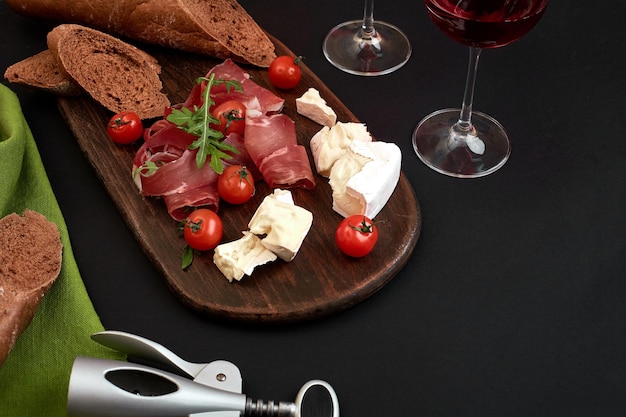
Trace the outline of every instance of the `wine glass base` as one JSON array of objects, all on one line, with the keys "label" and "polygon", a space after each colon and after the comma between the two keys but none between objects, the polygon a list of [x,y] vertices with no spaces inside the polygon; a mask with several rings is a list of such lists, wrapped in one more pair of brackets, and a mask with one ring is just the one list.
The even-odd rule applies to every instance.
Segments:
[{"label": "wine glass base", "polygon": [[418,124],[413,133],[413,147],[418,157],[428,166],[440,173],[458,178],[476,178],[491,174],[503,166],[508,159],[511,151],[510,141],[503,127],[493,118],[483,113],[473,111],[472,118],[472,123],[476,131],[476,136],[462,137],[451,135],[451,127],[459,120],[460,109],[445,109],[433,113],[427,116]]},{"label": "wine glass base", "polygon": [[328,61],[339,69],[351,74],[367,76],[376,76],[390,73],[402,67],[410,58],[412,50],[409,40],[403,32],[395,26],[381,21],[375,21],[374,26],[376,32],[374,36],[367,37],[360,35],[364,20],[355,20],[340,24],[329,31],[323,43],[323,52]]}]

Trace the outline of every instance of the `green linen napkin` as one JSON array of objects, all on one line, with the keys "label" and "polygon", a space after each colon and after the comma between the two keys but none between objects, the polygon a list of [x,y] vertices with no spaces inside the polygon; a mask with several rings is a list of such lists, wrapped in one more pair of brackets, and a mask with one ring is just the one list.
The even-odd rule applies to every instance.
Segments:
[{"label": "green linen napkin", "polygon": [[41,213],[58,226],[63,244],[63,256],[61,272],[55,283],[43,299],[30,325],[18,340],[12,351],[0,369],[0,416],[49,417],[66,416],[67,389],[72,365],[76,356],[103,357],[113,359],[125,359],[122,355],[101,346],[89,339],[92,333],[104,330],[88,296],[74,258],[66,225],[50,184],[34,139],[22,112],[17,96],[6,85],[0,84],[0,218],[14,212],[21,215],[26,208]]}]

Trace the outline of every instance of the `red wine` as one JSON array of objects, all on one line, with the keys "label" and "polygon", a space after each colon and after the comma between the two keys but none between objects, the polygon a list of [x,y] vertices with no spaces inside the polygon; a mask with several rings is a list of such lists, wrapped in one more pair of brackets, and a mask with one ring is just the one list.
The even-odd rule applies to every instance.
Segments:
[{"label": "red wine", "polygon": [[520,38],[533,28],[542,16],[549,0],[423,0],[431,18],[443,32],[458,42],[471,46],[483,48],[494,48],[506,45]]}]

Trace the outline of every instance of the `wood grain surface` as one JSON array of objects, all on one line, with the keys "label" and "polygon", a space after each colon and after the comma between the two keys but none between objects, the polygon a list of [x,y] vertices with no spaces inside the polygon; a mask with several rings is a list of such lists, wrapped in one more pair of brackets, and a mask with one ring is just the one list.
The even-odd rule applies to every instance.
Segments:
[{"label": "wood grain surface", "polygon": [[[279,260],[256,269],[251,276],[230,284],[212,262],[213,251],[195,257],[193,265],[185,270],[181,269],[182,252],[185,242],[161,200],[142,197],[131,179],[132,160],[138,145],[118,146],[110,141],[105,130],[106,123],[112,114],[88,97],[77,98],[59,98],[59,107],[83,151],[146,254],[162,273],[173,294],[189,307],[208,317],[248,322],[271,323],[295,322],[317,318],[344,310],[370,297],[392,279],[406,263],[418,240],[421,228],[420,208],[412,187],[403,174],[389,202],[376,218],[381,233],[375,250],[365,258],[353,259],[341,254],[334,244],[334,230],[343,218],[332,210],[331,188],[325,178],[316,176],[317,184],[313,190],[292,189],[295,203],[313,212],[313,225],[295,259],[290,264]],[[295,113],[295,99],[314,86],[337,114],[339,122],[358,121],[346,106],[303,64],[303,77],[299,86],[289,91],[276,90],[270,85],[267,70],[243,66],[257,83],[273,91],[286,100],[283,112],[296,121],[298,141],[307,147],[313,170],[314,166],[308,143],[321,126]],[[172,103],[183,102],[197,77],[205,75],[219,61],[206,57],[164,49],[143,47],[160,61],[164,88]],[[264,182],[258,182],[254,199],[242,206],[220,205],[219,213],[224,223],[224,243],[239,238],[262,199],[271,191]],[[272,37],[278,54],[294,54],[280,42]]]}]

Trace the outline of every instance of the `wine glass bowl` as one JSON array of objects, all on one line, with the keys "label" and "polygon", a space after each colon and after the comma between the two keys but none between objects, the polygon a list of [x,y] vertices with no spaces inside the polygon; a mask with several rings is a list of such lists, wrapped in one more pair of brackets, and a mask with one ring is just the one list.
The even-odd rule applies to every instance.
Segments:
[{"label": "wine glass bowl", "polygon": [[511,43],[528,33],[537,24],[544,12],[549,0],[465,0],[460,2],[456,0],[424,0],[429,16],[439,29],[455,41],[469,46],[470,56],[465,91],[461,108],[440,110],[425,117],[415,128],[412,139],[415,152],[424,163],[438,172],[455,177],[470,178],[485,176],[501,168],[509,158],[511,147],[507,132],[493,117],[472,110],[477,67],[483,49],[502,47]]},{"label": "wine glass bowl", "polygon": [[355,75],[370,76],[376,76],[390,73],[402,67],[410,58],[412,50],[411,45],[407,37],[397,26],[381,21],[374,21],[373,14],[374,0],[365,0],[364,19],[344,22],[331,29],[326,36],[323,43],[323,53],[330,63],[341,70]]},{"label": "wine glass bowl", "polygon": [[456,41],[469,46],[484,48],[493,48],[505,46],[520,38],[530,31],[541,18],[547,4],[547,0],[498,0],[494,1],[472,0],[460,2],[445,0],[424,0],[430,18],[444,34]]}]

